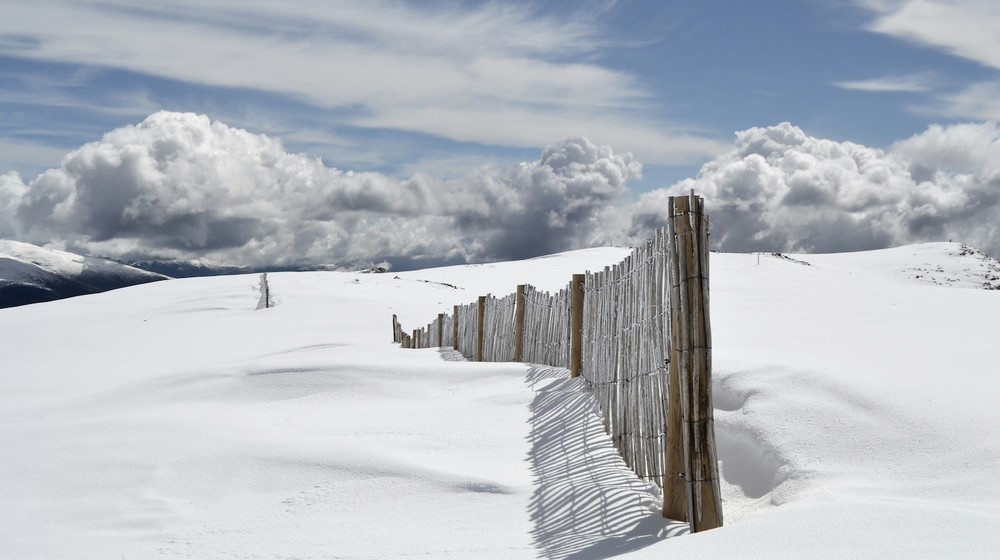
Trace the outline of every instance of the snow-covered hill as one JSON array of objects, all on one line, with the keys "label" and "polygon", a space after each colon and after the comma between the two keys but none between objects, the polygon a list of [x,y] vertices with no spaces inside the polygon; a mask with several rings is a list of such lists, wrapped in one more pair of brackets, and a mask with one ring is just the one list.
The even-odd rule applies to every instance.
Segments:
[{"label": "snow-covered hill", "polygon": [[563,287],[573,274],[620,261],[627,249],[594,249],[517,262],[383,274],[316,272],[268,274],[276,307],[255,312],[258,278],[252,275],[174,280],[0,312],[3,366],[0,370],[0,555],[15,558],[393,558],[397,557],[524,558],[990,558],[1000,547],[1000,381],[996,351],[1000,294],[982,289],[982,259],[956,244],[928,244],[867,253],[828,255],[711,254],[716,417],[726,522],[719,530],[688,536],[684,525],[660,518],[657,492],[630,474],[613,452],[586,389],[554,367],[467,363],[448,350],[403,350],[391,344],[391,314],[412,329],[448,308],[486,293],[505,294],[524,281],[548,290]]},{"label": "snow-covered hill", "polygon": [[44,248],[21,242],[0,239],[0,308],[11,307],[106,291],[127,286],[167,279],[168,277],[103,259],[82,256],[67,252]]}]

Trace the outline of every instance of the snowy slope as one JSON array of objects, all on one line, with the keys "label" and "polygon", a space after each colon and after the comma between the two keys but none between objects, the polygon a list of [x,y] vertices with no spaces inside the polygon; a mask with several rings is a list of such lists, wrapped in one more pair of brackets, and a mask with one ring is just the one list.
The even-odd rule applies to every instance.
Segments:
[{"label": "snowy slope", "polygon": [[103,259],[87,257],[10,240],[0,240],[0,308],[54,300],[86,294],[101,292],[126,286],[166,279],[163,275],[148,272]]},{"label": "snowy slope", "polygon": [[[281,558],[491,557],[496,558],[697,558],[989,558],[1000,545],[1000,380],[994,347],[1000,314],[1000,293],[975,288],[979,259],[956,244],[929,244],[869,253],[830,255],[711,255],[717,428],[724,481],[726,527],[697,535],[659,516],[656,492],[630,475],[614,454],[585,389],[556,368],[464,362],[451,351],[400,349],[391,344],[391,314],[412,328],[487,291],[502,296],[524,281],[548,290],[563,287],[573,273],[598,269],[627,255],[624,249],[592,249],[525,261],[385,274],[269,273],[275,308],[257,311],[257,277],[250,275],[160,282],[37,306],[0,310],[3,361],[0,386],[0,541],[10,558]],[[919,267],[958,279],[936,284],[913,272]]]}]

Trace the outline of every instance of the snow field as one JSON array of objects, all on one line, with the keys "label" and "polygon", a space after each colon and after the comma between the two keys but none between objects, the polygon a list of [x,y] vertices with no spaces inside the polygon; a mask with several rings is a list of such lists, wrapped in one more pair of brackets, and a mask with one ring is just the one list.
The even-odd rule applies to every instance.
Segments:
[{"label": "snow field", "polygon": [[[268,274],[276,307],[256,312],[257,275],[175,280],[0,312],[3,365],[0,384],[0,541],[10,558],[382,558],[393,557],[558,558],[652,557],[772,558],[989,558],[1000,544],[1000,450],[996,337],[1000,303],[997,292],[969,289],[978,270],[950,244],[931,244],[870,253],[792,256],[806,264],[766,255],[712,254],[712,303],[716,417],[726,525],[720,530],[686,536],[686,525],[661,519],[657,491],[630,474],[610,446],[586,388],[559,369],[523,364],[466,363],[449,350],[403,350],[391,344],[391,314],[409,329],[483,293],[506,294],[525,281],[548,291],[564,286],[572,274],[619,261],[628,249],[593,249],[526,261],[377,275],[322,272]],[[959,281],[937,285],[908,271],[928,265]]]}]

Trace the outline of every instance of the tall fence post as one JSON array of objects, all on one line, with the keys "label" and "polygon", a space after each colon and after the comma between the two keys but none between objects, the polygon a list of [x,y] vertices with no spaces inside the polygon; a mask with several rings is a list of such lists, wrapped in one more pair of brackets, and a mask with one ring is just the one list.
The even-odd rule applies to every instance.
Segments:
[{"label": "tall fence post", "polygon": [[484,337],[485,315],[485,307],[487,296],[479,296],[478,301],[478,305],[476,329],[476,361],[480,362],[484,361]]},{"label": "tall fence post", "polygon": [[[682,509],[684,518],[693,533],[719,527],[722,523],[721,493],[719,485],[711,391],[711,340],[708,307],[708,226],[703,214],[703,200],[693,195],[689,197],[674,197],[669,200],[670,284],[670,336],[671,356],[669,386],[667,450],[664,489],[664,515],[678,520]],[[684,446],[679,454],[676,448],[677,442]]]},{"label": "tall fence post", "polygon": [[459,348],[459,306],[454,304],[453,309],[453,349],[457,351]]},{"label": "tall fence post", "polygon": [[571,302],[570,319],[570,362],[569,366],[571,377],[578,377],[582,369],[582,339],[583,309],[585,274],[574,274],[572,277],[570,298]]},{"label": "tall fence post", "polygon": [[517,285],[515,296],[514,336],[514,355],[513,360],[520,363],[523,359],[524,326],[525,316],[525,284]]}]

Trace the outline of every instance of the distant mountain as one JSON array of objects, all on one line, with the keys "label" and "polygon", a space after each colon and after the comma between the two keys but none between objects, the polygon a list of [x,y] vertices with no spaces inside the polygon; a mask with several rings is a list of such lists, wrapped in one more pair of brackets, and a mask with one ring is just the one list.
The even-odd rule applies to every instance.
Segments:
[{"label": "distant mountain", "polygon": [[174,278],[181,278],[215,276],[251,273],[256,271],[247,267],[210,264],[196,261],[164,260],[142,260],[140,261],[118,261],[125,265],[146,271],[164,275]]},{"label": "distant mountain", "polygon": [[371,264],[360,264],[356,266],[314,265],[259,266],[255,267],[224,265],[220,265],[197,261],[163,260],[142,260],[138,261],[124,260],[120,263],[140,269],[165,275],[174,278],[184,278],[272,272],[346,271],[359,272],[387,272],[390,268],[383,263],[379,265]]},{"label": "distant mountain", "polygon": [[102,292],[132,285],[168,279],[168,276],[146,271],[104,259],[83,256],[67,252],[44,248],[23,242],[0,240],[0,308],[4,308],[55,300],[82,295]]}]

